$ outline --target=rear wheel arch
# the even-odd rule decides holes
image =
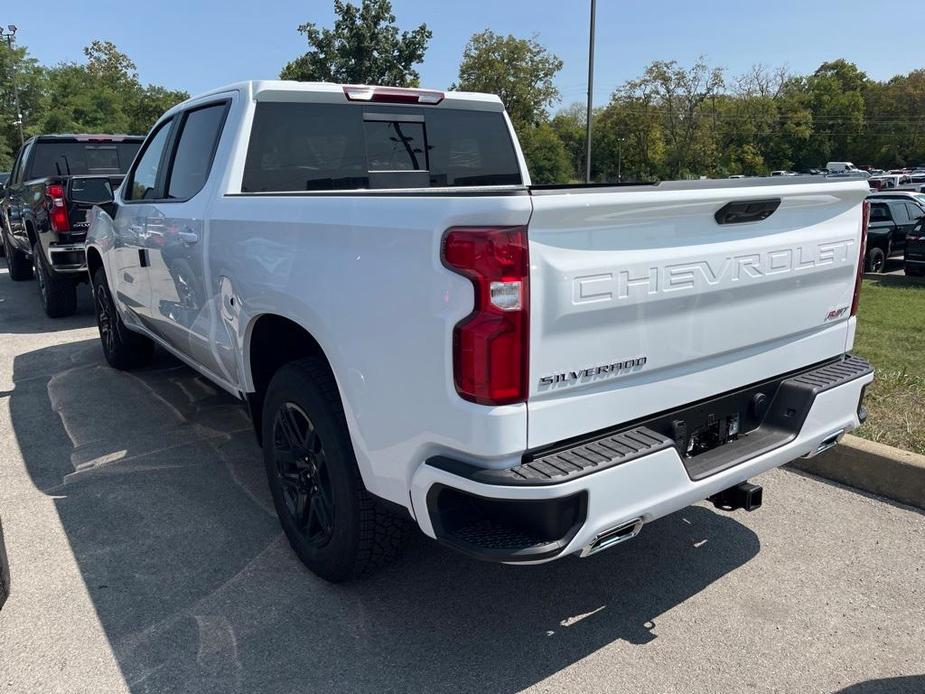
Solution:
[[[92,279],[97,269],[103,267],[103,261],[100,252],[94,246],[87,246],[86,251],[86,257],[88,273],[88,276]]]
[[[30,249],[34,248],[34,247],[38,242],[38,237],[35,231],[34,226],[31,220],[26,220],[24,224],[29,242]]]
[[[312,333],[293,320],[277,314],[262,314],[252,321],[245,344],[245,367],[247,371],[249,392],[247,398],[258,441],[261,442],[261,427],[263,404],[267,388],[275,373],[286,364],[309,357],[320,357],[333,377],[334,373],[327,355],[321,345]]]

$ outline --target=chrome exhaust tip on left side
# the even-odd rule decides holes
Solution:
[[[639,534],[643,525],[643,518],[637,518],[613,527],[598,534],[593,541],[581,549],[579,556],[583,558],[604,550],[631,539]]]

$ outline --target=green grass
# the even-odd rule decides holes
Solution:
[[[897,276],[885,276],[877,279],[864,280],[860,301],[857,333],[853,352],[868,359],[876,369],[875,381],[868,390],[865,402],[869,413],[869,420],[855,433],[862,437],[925,455],[925,282]]]

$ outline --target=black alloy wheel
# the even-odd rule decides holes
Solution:
[[[39,288],[41,300],[43,307],[47,312],[48,302],[48,288],[45,276],[44,268],[39,264],[41,263],[40,256],[36,254],[41,252],[41,248],[37,244],[33,252],[33,260],[35,268],[35,275]]]
[[[315,548],[324,547],[330,540],[333,532],[335,515],[335,501],[323,441],[306,412],[298,405],[292,402],[284,402],[279,407],[274,418],[272,449],[275,473],[282,490],[289,519],[295,529]]]
[[[873,247],[867,251],[867,267],[866,271],[872,273],[879,273],[883,271],[886,261],[886,256],[883,250],[877,247]]]
[[[94,308],[104,355],[110,366],[120,370],[131,370],[142,367],[149,363],[154,353],[154,344],[150,339],[127,328],[118,314],[110,291],[104,269],[100,266],[93,274],[91,282]]]
[[[260,414],[263,455],[268,483],[280,524],[294,552],[311,571],[327,581],[340,582],[359,577],[390,561],[400,550],[411,517],[402,508],[385,505],[365,488],[355,456],[337,386],[329,365],[322,357],[306,357],[285,364],[274,373],[262,399]]]
[[[112,314],[112,301],[108,293],[108,287],[103,283],[94,283],[93,289],[93,293],[95,301],[96,317],[101,340],[105,354],[111,354],[113,350],[114,336],[114,330]]]

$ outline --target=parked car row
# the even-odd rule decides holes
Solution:
[[[868,190],[862,181],[801,178],[670,182],[613,186],[532,186],[520,144],[496,95],[272,81],[238,83],[188,100],[164,113],[145,139],[33,139],[19,158],[5,197],[4,235],[20,280],[34,263],[46,284],[90,278],[103,355],[111,367],[128,370],[145,365],[157,345],[249,407],[280,524],[296,554],[318,575],[337,582],[367,571],[395,552],[408,525],[471,557],[505,563],[539,563],[570,555],[589,556],[635,537],[649,522],[706,498],[725,510],[759,508],[763,491],[749,477],[829,448],[866,418],[862,400],[874,373],[869,363],[851,354],[861,280]],[[54,315],[72,307],[43,298]]]

